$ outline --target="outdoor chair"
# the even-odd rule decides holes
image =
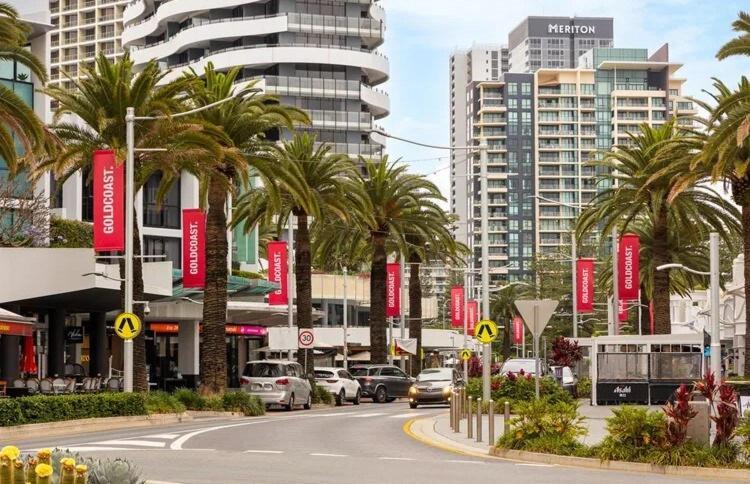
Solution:
[[[46,378],[39,381],[39,389],[40,393],[45,394],[49,394],[53,393],[53,387],[52,380]]]
[[[12,384],[13,388],[24,388],[28,385],[26,385],[26,381],[20,378],[15,378],[17,379],[14,379]]]
[[[92,391],[93,381],[94,380],[90,377],[85,377],[82,382],[82,386],[80,390],[82,392],[88,392]]]
[[[76,389],[76,382],[75,378],[68,378],[66,381],[66,385],[64,391],[64,393],[74,393]]]
[[[3,380],[0,380],[0,398],[3,398],[7,396],[7,382]]]
[[[107,381],[106,385],[106,389],[110,391],[115,391],[115,392],[119,390],[120,383],[118,378],[114,377],[113,377],[108,380]]]
[[[34,394],[39,393],[40,389],[40,382],[38,379],[34,378],[30,378],[26,380],[25,385],[28,390],[29,394]]]
[[[66,381],[61,378],[57,377],[52,380],[52,385],[54,393],[63,393],[66,387]]]

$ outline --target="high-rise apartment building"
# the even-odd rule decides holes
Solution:
[[[596,185],[594,168],[585,166],[595,153],[629,141],[626,133],[636,131],[640,123],[658,125],[673,117],[694,113],[692,103],[681,95],[684,80],[674,75],[682,65],[670,61],[666,44],[649,57],[647,49],[617,49],[611,47],[612,19],[552,18],[531,17],[525,21],[510,34],[510,71],[497,78],[468,82],[465,111],[452,113],[451,143],[459,147],[452,128],[465,121],[467,145],[487,145],[490,277],[494,284],[530,277],[534,255],[559,253],[570,244],[570,235],[579,206],[590,201],[603,185]],[[460,219],[458,228],[469,226],[464,239],[474,251],[473,265],[479,267],[481,260],[479,153],[474,151],[472,167],[465,172],[452,171],[452,200]],[[542,45],[548,47],[556,34],[568,48],[564,56],[542,54],[551,65],[525,64],[514,73],[514,57],[545,32],[549,33]],[[596,36],[594,45],[582,41],[584,35]],[[467,206],[465,219],[457,208]],[[459,198],[461,188],[467,193],[466,198]],[[530,38],[519,40],[519,31]],[[571,61],[573,50],[577,57]]]
[[[72,87],[73,82],[64,75],[76,79],[79,75],[79,70],[82,63],[93,63],[96,55],[102,52],[112,59],[124,53],[120,39],[123,30],[122,15],[128,0],[49,0],[49,7],[53,29],[50,34],[49,84]],[[55,101],[50,101],[52,110],[56,108]]]
[[[509,66],[511,72],[532,72],[540,68],[576,68],[580,56],[593,48],[613,47],[613,19],[593,17],[532,17],[525,18],[508,36]]]
[[[246,0],[230,0],[211,3],[188,1],[156,2],[137,0],[130,3],[124,12],[123,46],[130,48],[136,67],[156,58],[161,66],[172,71],[164,80],[172,80],[190,68],[200,73],[210,61],[219,70],[241,67],[241,80],[257,79],[260,87],[281,97],[281,102],[304,109],[312,117],[312,128],[319,141],[331,144],[337,153],[369,157],[382,154],[383,140],[370,134],[374,122],[389,114],[390,105],[388,95],[375,87],[389,79],[389,61],[376,50],[384,42],[385,10],[374,0],[279,0],[268,2],[253,2]]]

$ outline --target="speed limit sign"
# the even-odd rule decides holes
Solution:
[[[314,347],[314,334],[312,330],[308,329],[300,329],[298,336],[298,347],[301,349],[310,349]]]

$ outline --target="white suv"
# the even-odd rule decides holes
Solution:
[[[245,366],[241,380],[241,387],[245,391],[260,398],[266,406],[280,405],[291,411],[297,405],[302,404],[305,409],[310,409],[312,401],[312,390],[309,381],[305,378],[304,371],[301,365],[295,362],[279,360],[261,360],[249,362]]]
[[[317,385],[327,390],[334,396],[337,406],[341,406],[346,401],[351,401],[355,405],[359,405],[361,398],[361,388],[359,382],[347,371],[341,368],[329,367],[320,367],[315,369],[315,380]]]

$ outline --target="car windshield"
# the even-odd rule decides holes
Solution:
[[[272,378],[284,376],[285,371],[283,365],[275,363],[256,362],[247,364],[243,373],[243,376],[253,378]]]
[[[517,373],[522,370],[526,373],[535,373],[535,365],[534,361],[510,360],[504,363],[502,367],[501,373],[505,374],[509,372]]]
[[[366,376],[370,373],[371,369],[366,367],[359,367],[355,368],[350,368],[350,373],[355,377],[359,377]]]
[[[448,381],[452,380],[452,370],[448,369],[434,369],[432,370],[426,370],[420,373],[417,378],[417,381],[421,382],[436,381]]]
[[[334,376],[333,373],[334,372],[322,370],[315,370],[314,375],[315,373],[315,378],[322,379],[332,378]]]

